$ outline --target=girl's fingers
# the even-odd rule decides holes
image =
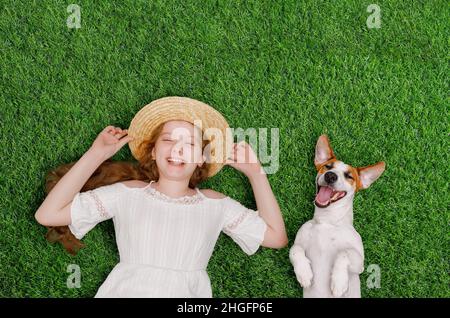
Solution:
[[[231,164],[235,163],[235,161],[231,159],[226,159],[225,165],[226,164]]]
[[[124,131],[127,131],[127,129],[124,129],[124,130],[119,127],[114,126],[110,125],[111,126],[108,126],[103,130],[109,133],[120,133]]]
[[[119,139],[128,134],[127,133],[126,131],[121,131],[123,132],[117,133],[116,132],[115,137]]]
[[[228,159],[227,157],[227,160],[232,160],[233,162],[236,161],[236,156],[231,155]]]
[[[118,127],[116,127],[115,126],[114,131],[115,134],[122,133],[122,129]]]
[[[120,147],[122,147],[127,143],[133,139],[131,136],[127,136],[127,137],[120,139],[118,144],[119,144]]]
[[[114,131],[114,126],[107,126],[103,131],[107,133],[110,133]]]
[[[117,139],[119,139],[126,135],[127,135],[128,132],[127,129],[123,130],[119,127],[111,126],[107,126],[103,131],[103,132],[111,135]]]

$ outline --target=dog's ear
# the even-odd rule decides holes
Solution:
[[[334,154],[329,142],[327,135],[321,135],[318,140],[316,144],[315,155],[314,163],[317,169],[321,166],[327,161],[335,158]]]
[[[383,162],[377,162],[379,163],[373,165],[359,168],[357,168],[361,186],[362,189],[366,189],[375,181],[379,178],[384,171],[385,169],[385,163]]]

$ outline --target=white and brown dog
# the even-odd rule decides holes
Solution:
[[[364,270],[364,252],[361,238],[353,226],[353,197],[358,190],[368,188],[383,172],[385,168],[384,162],[380,162],[374,165],[361,168],[355,168],[336,159],[326,135],[322,135],[318,139],[315,152],[315,165],[318,171],[316,182],[315,210],[313,219],[302,225],[297,234],[294,244],[291,248],[289,256],[297,278],[303,289],[304,298],[317,297],[346,297],[361,298],[359,276]]]

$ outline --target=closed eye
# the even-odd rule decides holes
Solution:
[[[354,180],[352,179],[354,179],[350,173],[346,172],[347,173],[344,173],[345,178],[350,179]]]
[[[325,167],[329,170],[333,168],[333,164],[329,164],[325,165]]]

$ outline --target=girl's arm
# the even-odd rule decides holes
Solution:
[[[266,175],[261,166],[256,155],[248,144],[243,142],[234,145],[231,158],[225,163],[245,174],[248,178],[252,187],[259,214],[267,224],[267,229],[261,246],[272,248],[282,248],[288,245],[288,240],[283,218],[281,212]]]
[[[100,133],[89,150],[85,153],[59,181],[52,189],[34,215],[37,222],[45,226],[61,226],[71,224],[70,209],[72,201],[77,193],[79,192],[90,177],[101,164],[107,159],[113,155],[126,143],[132,138],[130,137],[120,138],[126,135],[127,131],[112,126],[108,126]]]

